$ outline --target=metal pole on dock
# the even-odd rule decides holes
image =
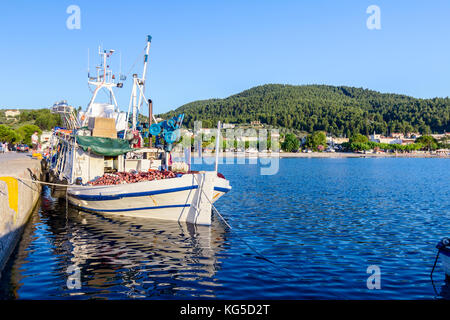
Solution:
[[[152,100],[150,99],[148,99],[149,115],[149,125],[148,123],[149,127],[149,131],[150,131],[150,127],[152,124],[152,119],[153,115],[152,108]],[[149,133],[149,147],[152,147],[152,138],[153,138]]]
[[[215,157],[215,171],[217,174],[218,170],[219,157],[220,149],[220,135],[221,123],[222,122],[218,121],[217,131],[216,138]]]

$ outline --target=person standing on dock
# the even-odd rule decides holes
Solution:
[[[39,140],[38,133],[36,130],[33,135],[31,137],[32,146],[32,150],[35,151],[37,150]]]

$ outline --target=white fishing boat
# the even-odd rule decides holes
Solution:
[[[200,172],[191,174],[184,174],[179,177],[163,180],[157,180],[134,183],[105,186],[97,186],[82,188],[73,187],[68,189],[68,198],[70,202],[83,210],[104,214],[112,214],[188,222],[196,224],[209,225],[211,221],[211,204],[231,189],[228,181],[217,176],[216,172]]]
[[[141,78],[134,74],[132,91],[127,113],[120,112],[113,89],[124,87],[122,83],[116,83],[108,61],[115,50],[99,50],[103,63],[97,67],[97,77],[89,77],[89,84],[95,86],[92,97],[85,112],[79,112],[76,121],[74,111],[64,100],[63,105],[55,104],[52,110],[61,114],[66,128],[54,128],[52,148],[46,166],[49,181],[54,184],[53,191],[54,196],[66,197],[71,204],[85,211],[111,215],[118,215],[160,219],[204,225],[211,225],[212,204],[231,189],[229,181],[216,171],[194,172],[190,169],[190,148],[186,149],[186,163],[172,163],[171,150],[180,138],[180,129],[184,114],[158,123],[153,115],[151,100],[145,99],[145,81],[151,37],[148,37],[144,58],[144,68]],[[138,116],[145,102],[149,108],[149,117],[148,130],[152,142],[152,136],[156,136],[156,146],[143,147],[142,127],[139,123]],[[109,102],[97,102],[98,93],[103,89],[108,93]],[[126,79],[121,74],[118,79]]]

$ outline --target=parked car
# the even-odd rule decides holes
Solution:
[[[28,145],[24,144],[21,144],[17,146],[17,152],[28,152],[29,150],[29,149]]]

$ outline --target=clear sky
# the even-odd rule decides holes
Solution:
[[[400,93],[420,97],[449,96],[450,90],[450,1],[445,1],[317,0],[313,1],[261,0],[155,1],[149,0],[111,1],[39,1],[1,0],[0,5],[0,71],[0,107],[39,108],[51,106],[57,100],[66,99],[72,105],[86,107],[90,97],[87,82],[87,49],[90,48],[92,69],[97,58],[95,54],[98,44],[122,53],[122,70],[125,74],[138,58],[137,71],[141,72],[142,62],[141,54],[148,34],[153,36],[150,58],[147,95],[154,100],[154,113],[161,113],[197,99],[223,98],[254,86],[267,83],[344,85],[368,88],[384,92]],[[81,30],[70,30],[66,27],[67,7],[74,4],[81,8]],[[375,4],[381,8],[381,30],[369,30],[366,25],[368,6]],[[117,94],[121,109],[127,109],[131,85],[129,81]],[[112,63],[118,72],[118,53]]]

